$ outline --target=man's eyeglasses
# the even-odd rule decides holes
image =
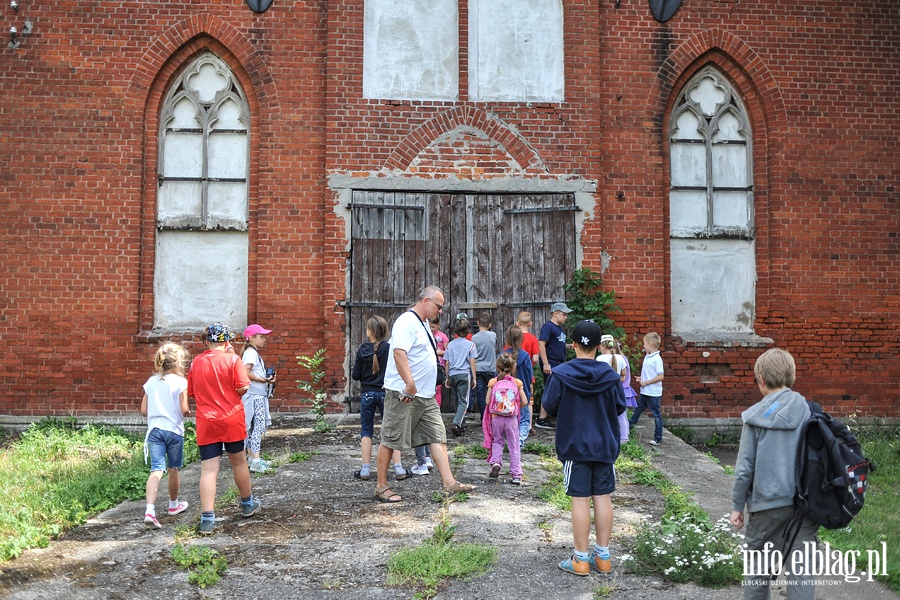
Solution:
[[[429,297],[425,298],[430,301],[437,307],[438,311],[440,311],[442,310],[444,305],[442,304],[438,304],[436,301]]]

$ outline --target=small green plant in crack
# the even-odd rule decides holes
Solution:
[[[320,453],[316,452],[297,452],[291,454],[288,459],[288,463],[297,463],[304,462],[309,459],[313,456]]]
[[[465,457],[486,460],[488,457],[488,450],[477,443],[472,443],[472,444],[456,446],[454,450],[454,458],[461,458]]]
[[[593,590],[593,599],[609,598],[616,590],[614,583],[609,583],[605,584],[601,584]]]
[[[328,432],[332,427],[325,418],[326,396],[325,386],[323,382],[326,374],[324,363],[326,350],[323,348],[318,350],[311,356],[302,355],[296,357],[299,366],[309,372],[310,379],[297,381],[299,389],[312,396],[312,411],[316,417],[315,432]]]
[[[545,458],[551,458],[555,456],[555,448],[553,445],[540,442],[531,441],[525,443],[522,449],[522,453],[535,454]]]
[[[196,537],[197,527],[200,519],[195,519],[190,523],[180,524],[174,526],[174,541],[178,543],[182,543]]]
[[[452,540],[456,528],[450,524],[449,515],[445,513],[441,517],[432,537],[420,545],[402,549],[391,556],[388,561],[388,585],[417,584],[425,588],[414,596],[424,600],[435,596],[441,583],[449,577],[473,578],[486,572],[497,560],[495,547],[476,543],[459,543]]]
[[[560,473],[554,473],[537,489],[536,494],[538,498],[547,502],[560,510],[567,511],[571,510],[571,497],[566,495],[563,483],[563,475]]]
[[[343,583],[339,577],[334,579],[329,579],[323,583],[323,589],[330,590],[340,589],[342,587]]]
[[[176,545],[171,552],[171,556],[177,565],[189,571],[188,582],[201,588],[206,588],[218,582],[228,567],[226,558],[217,551],[205,546],[193,546],[187,549],[182,545]]]
[[[222,494],[216,500],[215,505],[216,509],[221,509],[232,506],[237,503],[238,495],[238,491],[236,487],[232,487]]]

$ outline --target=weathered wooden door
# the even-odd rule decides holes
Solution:
[[[451,194],[355,191],[352,196],[350,284],[347,312],[350,361],[355,357],[356,350],[366,339],[365,322],[372,314],[380,314],[390,323],[416,299],[418,289],[432,283],[444,289],[445,305],[441,326],[446,331],[456,314],[462,311],[474,319],[483,309],[491,312],[500,344],[506,327],[514,322],[519,310],[532,312],[536,332],[549,315],[549,304],[564,299],[564,285],[576,267],[575,206],[572,194]],[[356,382],[351,387],[351,397],[358,395]]]

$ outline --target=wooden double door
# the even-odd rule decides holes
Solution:
[[[426,285],[439,285],[446,297],[440,329],[447,332],[456,314],[463,312],[474,320],[483,309],[491,313],[500,345],[506,328],[522,309],[533,313],[535,335],[549,315],[549,304],[564,299],[564,286],[576,267],[575,203],[573,194],[490,194],[354,191],[351,203],[351,228],[350,289],[346,307],[351,362],[359,345],[366,341],[365,321],[372,315],[382,315],[391,325],[396,317],[415,302],[419,290]],[[350,396],[358,396],[358,386],[352,382]]]

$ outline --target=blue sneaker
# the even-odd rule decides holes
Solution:
[[[241,504],[241,513],[242,517],[246,518],[251,516],[256,513],[262,503],[255,497],[250,500],[252,501],[246,503],[242,501]]]
[[[215,521],[211,519],[201,519],[200,524],[198,528],[198,533],[202,535],[211,535],[213,532],[215,524]]]

